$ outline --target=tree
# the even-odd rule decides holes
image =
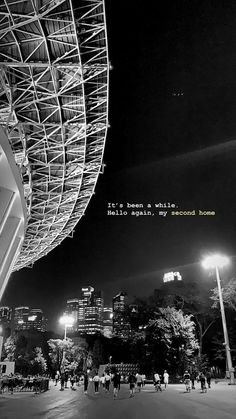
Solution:
[[[51,339],[48,341],[49,349],[49,355],[54,370],[58,370],[62,372],[65,369],[69,370],[73,370],[77,369],[80,363],[83,362],[84,358],[87,358],[87,351],[85,347],[86,345],[81,342],[80,345],[75,345],[72,339],[60,340],[62,339]]]
[[[15,338],[12,336],[11,336],[7,338],[5,343],[4,344],[4,360],[7,361],[13,361],[15,360],[16,342]]]
[[[4,344],[5,360],[14,361],[15,361],[15,365],[16,371],[21,373],[24,374],[28,374],[30,371],[31,366],[30,362],[32,358],[26,348],[27,348],[27,341],[25,337],[21,336],[13,335],[8,338]]]
[[[104,363],[103,354],[103,347],[100,339],[97,338],[94,343],[92,352],[93,354],[93,363],[95,368],[98,368],[100,364],[102,364]]]
[[[33,374],[42,374],[46,372],[47,368],[47,363],[43,355],[42,349],[40,347],[36,347],[33,352],[33,358],[31,362],[32,366],[32,370]]]
[[[67,355],[73,345],[73,343],[71,339],[64,340],[58,339],[51,339],[48,341],[49,349],[49,356],[51,360],[52,365],[55,370],[57,370],[61,371],[63,366],[63,362],[66,351],[67,351]]]
[[[229,308],[234,310],[235,312],[236,310],[236,278],[231,278],[228,283],[223,285],[222,288],[222,295],[223,301]],[[213,300],[212,308],[217,308],[219,303],[219,294],[218,287],[216,287],[210,291],[212,291],[211,299]]]
[[[156,318],[149,321],[148,330],[148,339],[149,346],[152,350],[152,354],[155,361],[153,367],[158,368],[168,367],[177,372],[182,373],[194,356],[199,347],[199,344],[196,338],[195,331],[195,325],[191,315],[185,315],[181,309],[177,310],[173,307],[168,307],[164,308],[159,308],[158,312],[155,313]]]
[[[172,282],[163,284],[158,290],[155,290],[153,296],[149,297],[150,304],[162,307],[172,306],[177,309],[181,309],[186,314],[192,314],[192,320],[196,323],[197,327],[196,331],[199,342],[199,358],[202,354],[203,340],[209,330],[214,323],[218,316],[212,306],[210,298],[210,291],[209,284],[204,282],[193,280],[187,282],[183,281],[172,281]]]

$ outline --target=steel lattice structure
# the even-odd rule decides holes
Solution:
[[[28,224],[22,250],[14,268],[16,270],[31,265],[58,245],[66,237],[71,234],[84,212],[94,191],[98,176],[103,167],[103,155],[108,123],[108,77],[109,67],[104,4],[102,0],[0,0],[0,123],[6,132],[22,176],[28,211]]]

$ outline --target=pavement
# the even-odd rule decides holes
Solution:
[[[107,394],[101,387],[98,394],[94,394],[93,387],[93,383],[89,384],[88,394],[84,394],[82,386],[77,387],[76,391],[72,391],[70,388],[60,391],[59,386],[55,386],[51,383],[49,391],[38,395],[31,393],[26,393],[4,394],[0,395],[0,419],[119,419],[167,419],[235,419],[236,393],[236,386],[230,386],[226,382],[212,383],[212,388],[202,394],[198,384],[190,393],[186,393],[184,384],[170,384],[167,389],[157,393],[152,384],[146,384],[140,393],[136,392],[134,398],[129,398],[129,388],[127,384],[122,385],[117,399],[113,400],[112,390]]]

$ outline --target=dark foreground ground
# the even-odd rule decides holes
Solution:
[[[129,398],[129,392],[128,385],[123,384],[117,400],[113,400],[112,391],[108,394],[101,389],[98,395],[93,394],[93,386],[91,382],[88,393],[89,394],[85,395],[82,387],[78,387],[76,391],[69,389],[62,391],[52,383],[48,392],[39,395],[19,393],[12,395],[5,394],[0,396],[0,419],[7,419],[123,419],[205,419],[235,419],[236,405],[236,386],[229,386],[225,383],[221,382],[217,384],[213,383],[212,388],[208,390],[206,394],[201,393],[198,384],[196,390],[192,390],[190,394],[185,392],[184,384],[169,385],[167,389],[161,393],[158,393],[154,390],[153,385],[148,384],[142,389],[141,393],[136,393],[134,398]]]

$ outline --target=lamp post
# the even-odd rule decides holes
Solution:
[[[59,319],[60,324],[64,325],[64,340],[68,339],[67,338],[67,329],[68,327],[72,327],[72,326],[74,322],[74,318],[72,316],[64,315]]]
[[[64,325],[64,341],[66,341],[67,337],[67,328],[72,326],[74,322],[74,318],[72,316],[64,315],[59,319],[60,324]],[[61,368],[61,372],[64,372],[65,360],[65,350],[63,349],[62,357]]]
[[[226,353],[227,364],[229,373],[230,383],[228,384],[235,384],[234,373],[234,369],[232,365],[232,361],[230,349],[226,320],[222,292],[220,278],[219,269],[229,264],[229,260],[227,257],[216,254],[208,257],[203,260],[202,264],[203,268],[208,269],[215,269],[216,276],[218,288],[220,306],[222,321],[224,337],[224,342]]]

